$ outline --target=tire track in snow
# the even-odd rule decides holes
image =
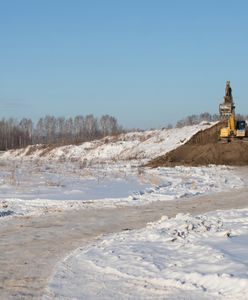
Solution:
[[[56,264],[65,256],[76,248],[83,246],[95,239],[100,235],[117,232],[127,229],[136,229],[144,227],[146,223],[158,220],[161,216],[166,215],[173,218],[177,213],[185,213],[198,214],[219,209],[227,209],[248,207],[248,188],[243,189],[237,190],[187,199],[182,199],[162,202],[158,201],[145,206],[102,209],[83,210],[64,212],[36,217],[32,217],[14,218],[2,223],[0,229],[1,242],[0,245],[0,291],[2,299],[40,299]]]

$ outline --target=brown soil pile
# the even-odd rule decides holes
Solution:
[[[219,136],[220,128],[223,127],[223,123],[218,123],[218,124],[206,130],[199,132],[192,137],[188,142],[174,150],[149,162],[147,166],[153,167],[166,166],[170,167],[179,165],[196,166],[213,164],[218,165],[233,165],[237,166],[248,165],[248,142],[244,142],[236,140],[230,143],[219,143]]]

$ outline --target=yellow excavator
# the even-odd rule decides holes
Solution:
[[[221,128],[220,133],[220,138],[225,140],[225,139],[229,141],[234,138],[242,139],[246,137],[246,122],[243,120],[235,121],[235,117],[234,114],[231,114],[228,119],[228,126],[226,127]]]
[[[246,125],[246,121],[242,120],[235,120],[235,106],[233,100],[232,94],[232,90],[230,85],[230,81],[227,81],[225,91],[224,102],[219,105],[220,117],[222,121],[227,120],[227,127],[225,127],[221,128],[220,133],[220,139],[229,142],[233,140],[238,139],[242,140],[247,139]]]

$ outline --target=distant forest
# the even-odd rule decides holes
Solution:
[[[181,120],[177,122],[175,127],[178,128],[185,127],[183,126],[195,125],[201,123],[202,121],[206,121],[211,122],[219,121],[220,117],[219,114],[212,114],[206,112],[196,115],[195,114],[193,115],[188,116]],[[236,120],[248,120],[248,115],[246,115],[236,114],[235,116]],[[172,128],[172,125],[168,125],[169,127]]]
[[[73,118],[46,116],[44,118],[40,118],[36,124],[31,119],[23,118],[20,122],[12,118],[0,120],[0,150],[5,150],[24,147],[28,145],[39,144],[58,144],[62,145],[71,144],[78,144],[84,142],[109,136],[117,135],[127,131],[122,128],[115,117],[108,115],[104,115],[100,118],[97,118],[91,114],[92,115],[82,116],[80,115]],[[191,115],[177,122],[175,126],[177,129],[185,126],[198,124],[203,121],[218,121],[220,116],[216,114],[212,115],[206,112],[198,115]],[[236,119],[242,119],[247,120],[248,116],[236,115]],[[168,124],[165,128],[173,128],[173,124]]]
[[[8,119],[2,119],[0,122],[0,150],[4,150],[23,147],[34,144],[75,144],[100,138],[111,135],[116,135],[125,131],[123,129],[118,123],[116,118],[108,115],[104,115],[99,119],[92,115],[82,116],[80,115],[73,118],[71,118],[48,116],[39,119],[36,124],[30,119],[25,118],[18,122],[12,118]]]
[[[218,121],[219,119],[219,114],[212,114],[205,112],[198,115],[192,115],[188,116],[181,120],[177,122],[175,127],[178,128],[185,127],[183,126],[195,125],[201,123],[202,121],[206,121],[211,122]]]

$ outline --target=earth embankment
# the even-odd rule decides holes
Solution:
[[[219,141],[219,136],[220,128],[224,126],[223,122],[219,122],[219,123],[208,129],[199,132],[194,135],[188,142],[181,146],[173,150],[162,156],[156,158],[148,163],[147,166],[153,167],[166,166],[171,167],[180,165],[191,166],[197,166],[213,164],[218,165],[226,165],[241,166],[248,165],[248,142],[237,140],[228,143]]]

